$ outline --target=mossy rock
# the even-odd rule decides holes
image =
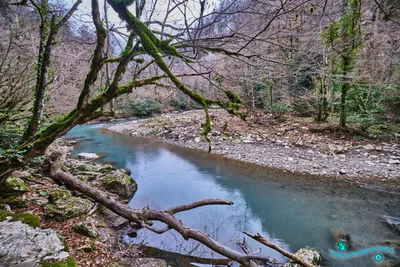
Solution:
[[[8,177],[4,182],[0,184],[0,195],[7,195],[5,196],[13,195],[22,194],[28,191],[28,188],[24,181],[22,179],[13,177]]]
[[[50,203],[54,203],[58,200],[61,199],[65,199],[71,197],[71,192],[68,190],[54,190],[49,193],[48,199]]]
[[[77,267],[77,265],[76,260],[72,257],[70,256],[66,258],[66,260],[58,262],[41,262],[40,265],[42,267]]]
[[[109,174],[103,177],[104,181],[105,188],[111,192],[118,194],[119,196],[128,198],[131,194],[137,191],[137,185],[135,181],[128,175],[122,172],[114,172],[111,174]]]
[[[95,172],[99,171],[101,167],[94,164],[81,164],[73,166],[74,171],[81,172]]]
[[[25,212],[26,213],[12,213],[4,210],[0,210],[0,221],[4,221],[8,218],[6,217],[11,217],[12,219],[10,220],[15,221],[19,221],[32,227],[39,227],[40,225],[40,220],[38,216],[37,215]]]
[[[73,226],[74,231],[83,235],[87,236],[91,238],[97,238],[99,235],[99,233],[96,228],[92,223],[88,222],[81,222]]]
[[[52,204],[50,204],[44,207],[45,213],[48,218],[53,218],[58,221],[63,221],[86,214],[89,212],[92,206],[92,202],[89,200],[76,197],[71,197],[63,199],[59,199]]]
[[[106,164],[102,166],[99,171],[103,173],[105,173],[117,170],[115,167],[109,164]]]
[[[21,199],[18,197],[12,196],[5,199],[1,200],[0,199],[0,204],[8,205],[11,209],[27,208],[27,204],[26,200]]]

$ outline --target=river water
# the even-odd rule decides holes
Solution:
[[[138,185],[138,190],[132,198],[129,204],[133,209],[148,206],[155,209],[163,209],[207,198],[220,198],[234,201],[234,206],[214,206],[204,207],[182,213],[177,216],[186,225],[203,231],[222,243],[239,250],[236,242],[243,241],[244,235],[242,231],[261,234],[267,239],[292,252],[306,246],[318,249],[324,257],[326,266],[378,266],[374,259],[374,253],[351,259],[340,259],[330,256],[329,249],[336,250],[336,241],[331,232],[344,232],[350,235],[351,240],[349,251],[376,246],[386,240],[399,239],[399,235],[382,221],[380,215],[400,216],[400,196],[356,187],[347,183],[340,183],[321,178],[315,178],[278,172],[251,164],[243,163],[203,152],[169,145],[158,141],[111,132],[98,125],[77,126],[67,134],[65,138],[76,138],[80,140],[72,156],[76,157],[80,152],[106,153],[105,157],[98,161],[109,162],[119,168],[129,168]],[[160,235],[141,229],[137,238],[124,237],[126,242],[140,243],[166,250],[202,257],[220,257],[194,241],[185,241],[174,230]],[[273,250],[247,238],[246,241],[253,250],[261,249],[260,253],[282,261],[283,257]],[[394,256],[389,253],[383,255],[386,263],[390,261],[400,262],[398,257],[400,250]]]

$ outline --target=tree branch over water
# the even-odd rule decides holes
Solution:
[[[140,209],[133,209],[113,199],[108,195],[102,191],[94,188],[81,181],[72,175],[61,170],[59,159],[62,154],[55,152],[50,157],[50,175],[56,181],[65,185],[69,188],[80,192],[114,212],[132,222],[137,222],[156,233],[164,233],[171,229],[175,230],[186,240],[193,239],[201,243],[220,254],[240,263],[246,266],[254,267],[258,266],[254,261],[261,261],[267,263],[271,262],[267,256],[241,253],[224,245],[213,239],[206,234],[198,230],[193,229],[185,225],[173,215],[177,213],[194,209],[202,206],[213,205],[232,205],[234,202],[220,199],[205,199],[188,204],[175,207],[167,210]],[[162,229],[150,229],[151,220],[164,222],[167,226]],[[313,266],[306,263],[302,264],[300,260],[296,261],[303,266],[309,267]],[[276,249],[279,247],[275,245]],[[282,252],[277,249],[277,251]]]

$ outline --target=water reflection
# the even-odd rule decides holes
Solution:
[[[371,266],[372,260],[365,257],[348,261],[330,258],[328,250],[334,248],[335,241],[332,236],[331,229],[340,228],[349,233],[357,246],[364,247],[388,239],[394,239],[394,231],[386,226],[379,218],[382,213],[395,215],[400,209],[399,195],[391,195],[341,184],[272,172],[267,169],[226,159],[205,153],[171,146],[141,138],[135,138],[125,135],[113,133],[95,126],[81,126],[73,129],[67,136],[72,137],[83,137],[87,139],[80,142],[74,153],[75,157],[79,152],[107,153],[106,157],[99,160],[106,162],[112,161],[117,168],[129,168],[138,184],[139,189],[130,203],[130,207],[139,208],[146,206],[157,209],[162,209],[206,198],[220,198],[232,200],[235,206],[209,206],[182,213],[177,216],[187,225],[206,232],[220,242],[238,250],[236,243],[244,238],[242,231],[257,232],[284,248],[293,252],[304,246],[314,247],[322,251],[324,256],[335,266]],[[137,239],[125,239],[131,242],[142,242],[162,249],[200,257],[216,258],[216,254],[193,241],[186,241],[176,233],[171,231],[161,236],[148,231],[140,231]],[[284,260],[280,254],[251,240],[247,240],[253,249],[262,248],[262,254],[270,256],[279,260]]]

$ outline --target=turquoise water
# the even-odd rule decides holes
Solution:
[[[66,138],[76,138],[80,140],[73,156],[83,152],[106,153],[106,157],[99,160],[103,162],[110,162],[118,168],[129,168],[138,185],[138,190],[129,204],[132,208],[141,208],[145,206],[156,209],[163,209],[207,198],[221,198],[234,201],[234,206],[214,206],[204,207],[182,213],[177,216],[186,225],[204,231],[222,243],[240,250],[235,243],[244,239],[243,231],[260,234],[285,249],[294,252],[303,247],[308,246],[320,250],[325,258],[328,266],[379,266],[375,262],[372,254],[350,260],[333,258],[329,253],[329,249],[335,249],[336,242],[331,233],[333,229],[341,229],[351,236],[350,251],[373,246],[385,240],[399,238],[398,234],[382,222],[380,215],[400,216],[400,196],[356,187],[346,183],[335,183],[322,178],[318,179],[287,174],[201,152],[169,145],[156,141],[111,132],[98,125],[90,126],[77,126],[67,134]],[[202,257],[219,257],[194,241],[186,241],[173,231],[160,235],[142,229],[136,239],[125,237],[126,242],[141,243],[167,250]],[[285,259],[278,253],[247,238],[246,240],[253,250],[261,249],[261,253],[281,261]],[[383,263],[392,260],[399,262],[398,258],[385,254]]]

